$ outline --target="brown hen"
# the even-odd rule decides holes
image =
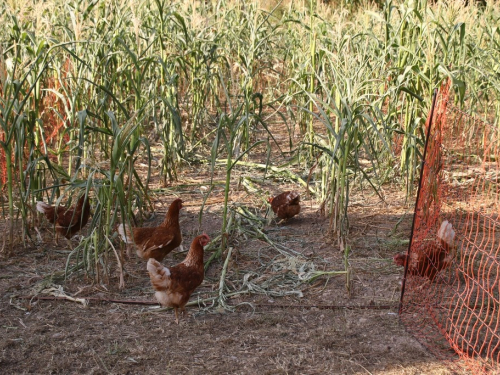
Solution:
[[[139,257],[146,260],[152,258],[158,261],[162,261],[169,253],[180,245],[182,241],[182,236],[179,224],[179,212],[182,207],[182,199],[175,199],[170,205],[164,221],[158,227],[132,228],[121,223],[117,229],[123,241],[128,244],[135,244],[136,248],[136,252]]]
[[[450,266],[455,256],[455,248],[453,245],[455,234],[452,224],[445,220],[441,225],[437,235],[439,240],[428,244],[423,251],[419,251],[411,252],[409,256],[410,262],[408,266],[408,274],[415,275],[427,278],[431,282],[433,282],[437,274],[442,270]],[[393,259],[397,265],[405,267],[408,259],[408,254],[396,254]]]
[[[41,213],[43,213],[49,222],[55,225],[56,235],[56,243],[58,234],[60,234],[69,240],[71,238],[87,224],[90,214],[90,204],[88,198],[84,193],[79,199],[75,207],[68,208],[61,206],[52,206],[41,201],[36,202],[36,209]]]
[[[285,220],[291,218],[299,213],[301,209],[300,204],[300,196],[298,192],[294,191],[287,191],[278,195],[273,198],[269,198],[268,201],[271,205],[271,208],[278,218]]]
[[[184,261],[176,266],[169,268],[165,267],[157,261],[152,258],[148,260],[147,267],[153,287],[156,291],[155,296],[157,300],[162,306],[174,308],[176,323],[179,324],[178,315],[178,308],[185,314],[185,306],[194,290],[203,282],[204,276],[204,266],[203,259],[204,251],[203,247],[211,240],[208,235],[204,234],[195,238]]]

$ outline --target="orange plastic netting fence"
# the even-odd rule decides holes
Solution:
[[[402,321],[410,332],[436,356],[456,368],[466,368],[474,373],[500,373],[500,201],[500,155],[499,151],[500,137],[498,129],[463,112],[448,103],[449,83],[441,88],[433,114],[429,115],[426,126],[430,128],[415,211],[412,235],[409,247],[401,298],[400,315]]]

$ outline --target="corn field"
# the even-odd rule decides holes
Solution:
[[[165,186],[179,178],[185,163],[203,163],[212,171],[221,163],[226,164],[225,199],[218,257],[224,249],[231,220],[228,209],[228,196],[235,166],[249,164],[256,150],[282,154],[280,164],[268,157],[264,170],[292,166],[303,173],[290,175],[316,198],[329,218],[332,235],[342,243],[349,228],[349,196],[351,189],[362,186],[377,193],[386,182],[397,182],[411,198],[416,185],[424,139],[423,131],[433,92],[445,79],[451,78],[454,104],[498,126],[500,107],[500,5],[496,2],[465,4],[459,1],[390,1],[369,5],[356,2],[282,1],[259,1],[243,2],[224,0],[171,2],[163,0],[48,0],[7,0],[0,3],[0,211],[8,226],[0,247],[7,255],[18,243],[27,246],[35,240],[34,223],[38,220],[33,208],[37,200],[64,204],[85,192],[93,197],[93,214],[88,234],[70,254],[66,271],[84,270],[97,277],[113,258],[114,227],[125,217],[140,219],[151,207],[150,179],[157,178]],[[279,120],[289,137],[288,148],[280,148],[268,125]],[[298,133],[301,141],[293,141]]]

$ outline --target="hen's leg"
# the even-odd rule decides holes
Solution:
[[[70,250],[73,251],[73,247],[71,241],[71,239],[67,239],[67,241],[69,245]]]
[[[125,246],[126,252],[128,259],[131,259],[133,257],[134,249],[134,245],[131,245],[127,243]]]
[[[176,324],[179,324],[178,314],[178,310],[177,307],[174,307],[175,316],[175,320]]]

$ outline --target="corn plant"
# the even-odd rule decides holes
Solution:
[[[37,116],[40,103],[40,89],[39,82],[48,65],[48,57],[50,52],[44,39],[38,40],[32,35],[22,31],[15,15],[9,15],[12,25],[10,37],[14,44],[6,53],[10,55],[10,67],[2,66],[3,72],[0,102],[0,128],[3,136],[0,145],[5,156],[5,166],[7,173],[7,182],[10,228],[8,237],[11,248],[13,244],[14,219],[17,215],[21,215],[23,226],[22,236],[25,243],[27,232],[26,224],[28,220],[30,196],[33,188],[38,188],[39,177],[36,173],[37,145],[35,134],[39,119]],[[29,56],[28,67],[24,71],[21,67],[23,63],[23,52]],[[14,213],[14,205],[18,206],[18,212]],[[5,60],[2,52],[2,62]]]
[[[84,166],[89,169],[88,177],[85,186],[87,191],[93,190],[95,192],[96,210],[91,226],[91,234],[69,256],[68,261],[74,257],[77,266],[73,266],[73,270],[83,268],[99,280],[100,275],[107,275],[109,268],[109,253],[114,254],[120,267],[123,263],[122,255],[114,248],[112,239],[114,235],[112,228],[116,226],[120,219],[129,218],[133,223],[134,209],[147,205],[148,195],[149,170],[145,181],[141,180],[134,166],[137,159],[137,154],[141,146],[150,155],[149,142],[144,138],[135,138],[134,134],[141,123],[143,111],[129,118],[121,127],[114,113],[108,111],[105,118],[95,118],[94,121],[102,123],[101,127],[86,125],[90,120],[87,113],[83,113],[79,116],[84,134],[79,135],[83,137],[91,130],[99,132],[108,138],[111,150],[109,162],[104,162],[94,159],[87,159]],[[124,287],[122,278],[119,286]]]
[[[255,147],[264,142],[263,140],[259,140],[254,143],[243,152],[236,156],[234,154],[235,149],[240,146],[239,141],[242,139],[239,136],[248,122],[248,116],[241,115],[244,113],[244,104],[241,104],[228,114],[223,114],[220,118],[217,128],[217,132],[212,146],[211,155],[212,176],[218,158],[220,146],[222,145],[226,158],[226,173],[224,193],[224,201],[222,217],[223,221],[221,231],[221,245],[217,252],[215,252],[213,258],[218,258],[227,246],[228,230],[228,203],[229,195],[232,179],[232,171],[240,159],[241,159]],[[258,113],[252,116],[257,117]]]

